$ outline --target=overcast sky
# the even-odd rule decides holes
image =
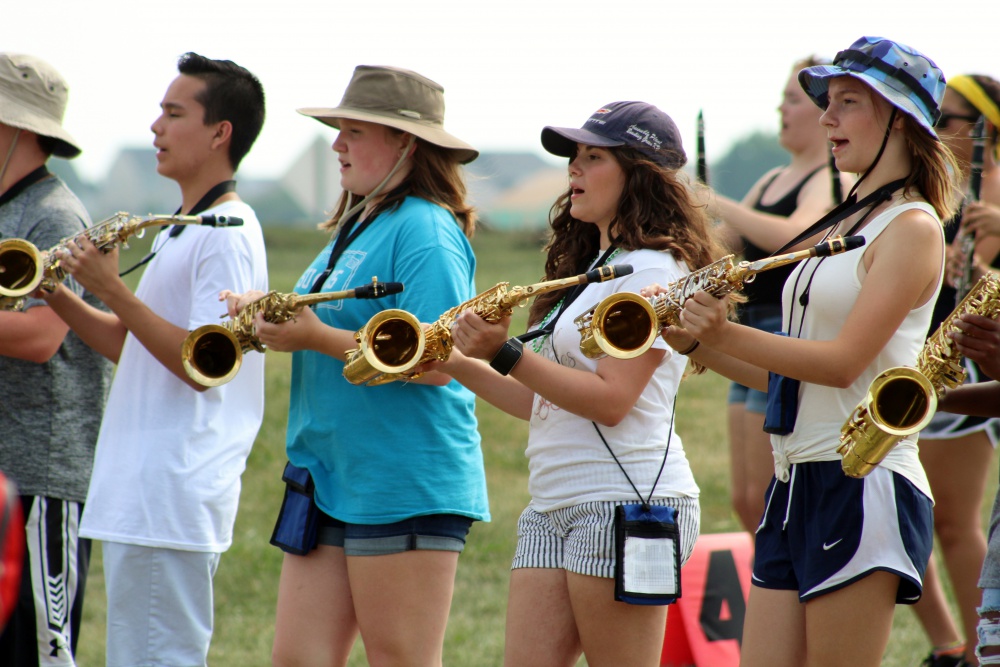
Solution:
[[[31,53],[49,61],[66,77],[72,90],[65,125],[85,149],[75,164],[85,178],[102,179],[119,147],[151,146],[151,125],[166,87],[176,74],[176,57],[187,51],[234,60],[259,76],[267,93],[267,118],[262,134],[240,170],[249,177],[278,177],[318,134],[332,142],[334,131],[294,112],[301,106],[336,106],[356,64],[392,65],[412,69],[442,84],[446,91],[446,129],[482,150],[529,150],[541,153],[538,137],[544,125],[579,126],[597,107],[615,100],[643,100],[657,105],[674,118],[692,155],[697,111],[704,109],[709,162],[737,139],[757,129],[776,130],[779,95],[794,60],[813,53],[830,57],[864,34],[886,36],[924,51],[948,74],[980,72],[1000,77],[1000,3],[995,0],[830,1],[666,0],[526,0],[183,0],[126,2],[121,0],[6,0],[0,14],[0,50]]]

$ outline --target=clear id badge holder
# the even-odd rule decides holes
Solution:
[[[665,605],[674,603],[681,595],[680,571],[681,567],[680,537],[676,521],[676,508],[647,505],[643,502],[616,506],[615,525],[616,560],[615,565],[615,600],[637,605]]]

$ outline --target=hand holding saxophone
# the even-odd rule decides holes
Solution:
[[[52,251],[54,261],[58,261],[59,273],[72,276],[78,283],[90,292],[105,300],[107,291],[119,278],[119,252],[117,246],[106,250],[101,250],[87,237],[79,237],[67,241],[61,248]],[[43,297],[45,292],[54,292],[61,283],[61,277],[59,282],[42,281],[39,286],[38,294]],[[47,260],[47,264],[53,263]]]
[[[457,317],[468,309],[489,322],[498,322],[509,317],[515,307],[541,293],[596,282],[602,282],[630,274],[633,270],[630,265],[602,266],[580,275],[523,286],[511,286],[506,282],[500,283],[471,299],[448,310],[425,329],[411,313],[397,309],[385,310],[375,316],[354,335],[358,348],[348,351],[344,372],[345,378],[353,384],[379,385],[389,382],[417,377],[417,369],[434,360],[444,361],[449,357],[454,343],[451,331]]]
[[[482,318],[472,310],[466,310],[457,317],[451,329],[451,334],[455,349],[467,357],[489,361],[509,337],[510,317],[494,322],[490,322]]]
[[[725,297],[753,280],[758,273],[814,257],[825,257],[849,251],[864,245],[865,239],[860,236],[838,237],[831,238],[805,250],[770,257],[752,262],[744,261],[736,263],[733,255],[728,255],[665,286],[651,285],[640,294],[624,292],[611,295],[574,320],[581,333],[580,349],[587,357],[595,359],[608,355],[624,359],[637,357],[650,348],[661,329],[671,325],[681,325],[698,339],[705,337],[706,342],[723,339],[722,328],[729,319]]]
[[[269,347],[277,351],[287,352],[318,348],[313,342],[326,327],[309,307],[314,304],[348,298],[372,299],[402,292],[402,283],[379,283],[376,276],[370,284],[347,290],[306,294],[285,294],[274,291],[261,295],[257,291],[238,295],[228,291],[220,293],[219,300],[226,300],[232,319],[221,325],[211,324],[200,327],[189,334],[182,345],[182,361],[188,376],[203,386],[218,386],[231,380],[240,368],[243,353],[252,350],[263,352]]]
[[[119,212],[63,241],[47,251],[40,251],[34,244],[22,239],[7,239],[0,241],[0,310],[19,310],[24,307],[24,296],[43,290],[53,292],[68,273],[73,273],[75,278],[91,291],[100,296],[96,289],[103,285],[114,285],[107,275],[107,268],[100,268],[90,246],[103,253],[111,253],[121,246],[127,247],[127,241],[132,236],[141,237],[147,227],[172,225],[203,225],[216,227],[243,226],[242,218],[222,215],[150,215],[142,217],[123,212]],[[115,278],[117,278],[117,253],[115,253]],[[86,261],[90,268],[81,267],[80,261]]]

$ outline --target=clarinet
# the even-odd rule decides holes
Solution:
[[[976,123],[972,133],[973,141],[968,185],[965,202],[971,202],[979,201],[981,188],[986,138],[985,125],[985,116],[981,115]],[[962,259],[961,270],[955,282],[956,295],[955,300],[957,306],[970,291],[973,280],[975,241],[975,234],[966,232],[962,234],[957,240]]]

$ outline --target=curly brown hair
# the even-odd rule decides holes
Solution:
[[[636,149],[628,147],[615,147],[606,149],[623,170],[625,182],[617,210],[607,232],[617,246],[625,250],[651,249],[669,252],[691,270],[707,265],[725,254],[703,206],[695,202],[681,172],[658,165]],[[550,211],[550,239],[546,246],[545,281],[573,276],[586,271],[600,250],[600,232],[596,225],[574,219],[570,213],[570,192],[568,188],[555,202]],[[528,317],[530,323],[535,324],[542,320],[562,296],[559,292],[548,292],[538,296],[531,306]]]

